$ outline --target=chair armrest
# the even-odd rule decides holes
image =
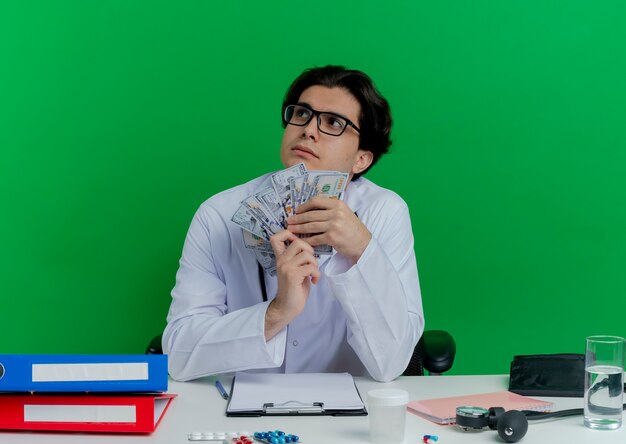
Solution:
[[[448,332],[441,330],[429,330],[424,332],[420,340],[422,349],[422,361],[423,367],[431,373],[438,374],[448,371],[452,366],[454,361],[456,350],[456,345],[454,340]]]

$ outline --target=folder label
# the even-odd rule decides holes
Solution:
[[[32,382],[56,382],[79,381],[128,381],[133,380],[137,381],[149,379],[148,370],[148,363],[73,363],[69,364],[32,364]]]
[[[133,405],[120,406],[116,405],[50,405],[40,404],[30,405],[26,404],[24,407],[24,422],[47,422],[70,423],[130,423],[132,424],[136,422],[136,407]]]

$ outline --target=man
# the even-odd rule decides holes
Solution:
[[[408,208],[399,196],[361,177],[388,149],[390,143],[391,117],[388,104],[365,73],[336,66],[307,69],[290,86],[283,103],[283,136],[280,155],[285,168],[303,162],[308,170],[330,170],[348,173],[351,180],[341,201],[317,196],[297,208],[296,215],[287,218],[288,228],[271,237],[271,244],[276,256],[276,277],[258,271],[255,255],[243,247],[240,227],[229,220],[242,200],[270,183],[270,174],[218,194],[203,203],[193,219],[185,243],[163,338],[164,352],[169,354],[170,373],[175,379],[187,380],[211,374],[245,370],[272,372],[348,372],[354,375],[368,374],[378,381],[389,381],[402,374],[424,329],[424,320]],[[333,255],[316,257],[312,247],[325,244],[334,247]]]

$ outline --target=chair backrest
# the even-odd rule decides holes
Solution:
[[[408,376],[423,376],[426,369],[430,374],[440,374],[449,370],[453,365],[456,352],[456,345],[454,340],[448,332],[441,330],[429,330],[424,332],[415,348],[410,361],[403,375]]]
[[[150,342],[145,352],[145,354],[163,354],[162,345],[162,334],[159,335],[154,337]]]
[[[403,376],[424,376],[424,369],[422,359],[423,353],[423,344],[422,337],[418,343],[415,348],[412,356],[406,369],[403,373]]]

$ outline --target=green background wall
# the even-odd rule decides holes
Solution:
[[[448,329],[458,341],[457,373],[505,373],[514,354],[582,352],[586,334],[625,334],[626,282],[626,56],[626,3],[619,1],[397,1],[326,2],[98,1],[25,2],[4,0],[0,5],[0,289],[2,305],[0,353],[71,352],[142,353],[149,338],[163,329],[185,232],[196,209],[210,195],[281,166],[277,155],[281,136],[280,103],[288,83],[307,66],[335,63],[368,71],[391,103],[395,118],[393,151],[367,177],[403,195],[411,210],[427,327]]]

